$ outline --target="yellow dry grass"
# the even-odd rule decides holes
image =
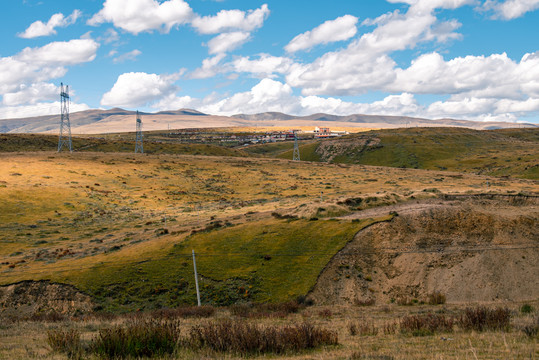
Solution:
[[[263,326],[281,326],[287,324],[298,324],[306,321],[314,325],[337,332],[340,345],[321,348],[296,354],[251,356],[247,358],[305,360],[316,359],[334,359],[347,360],[364,359],[413,360],[442,359],[446,360],[469,359],[485,360],[496,359],[519,359],[526,360],[539,358],[539,337],[529,338],[519,330],[519,325],[529,320],[530,316],[519,313],[517,305],[511,303],[513,315],[512,329],[508,331],[489,331],[481,332],[456,330],[449,333],[438,333],[427,336],[414,336],[397,332],[393,334],[384,334],[383,329],[385,324],[398,323],[399,319],[407,315],[442,312],[449,316],[458,314],[465,306],[399,306],[393,305],[365,307],[310,307],[284,318],[265,318],[252,320]],[[66,359],[65,355],[53,353],[46,343],[47,330],[72,328],[81,331],[83,343],[87,344],[97,334],[97,330],[121,323],[126,319],[104,320],[89,319],[82,321],[66,321],[58,323],[26,322],[7,324],[0,327],[0,359]],[[239,359],[246,358],[231,354],[213,353],[207,350],[194,351],[180,348],[177,354],[166,359]],[[362,324],[371,323],[379,330],[377,335],[351,335],[349,329],[351,323]],[[189,328],[208,320],[205,319],[181,319],[181,326],[186,336]],[[219,309],[212,319],[234,318],[227,309]],[[490,304],[490,306],[502,306],[506,304]]]
[[[81,266],[124,259],[147,257],[165,250],[182,239],[187,231],[202,227],[212,219],[229,219],[234,223],[241,223],[265,216],[274,210],[295,208],[303,204],[310,206],[314,203],[332,204],[341,199],[360,196],[383,196],[390,193],[408,197],[412,193],[430,194],[434,191],[446,193],[458,193],[487,191],[486,182],[490,181],[488,191],[497,192],[533,192],[539,190],[539,185],[533,181],[510,179],[499,179],[473,175],[458,175],[442,172],[348,165],[337,165],[269,159],[230,158],[195,156],[84,153],[62,154],[41,152],[4,154],[0,155],[0,220],[2,229],[0,236],[0,264],[1,282],[5,284],[53,271],[56,267]],[[33,261],[40,250],[71,249],[75,254],[47,261]],[[156,236],[154,231],[163,227],[166,216],[169,235]],[[105,253],[104,248],[121,244],[119,252]],[[89,242],[97,237],[103,241],[99,244]],[[99,247],[99,251],[91,252],[93,247]],[[23,260],[14,267],[9,266]]]

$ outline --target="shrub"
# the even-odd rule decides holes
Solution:
[[[462,329],[467,330],[483,331],[488,330],[506,330],[510,328],[511,313],[509,309],[500,307],[492,309],[482,306],[481,307],[471,308],[467,308],[458,320],[458,324]]]
[[[529,338],[533,338],[536,337],[539,333],[539,316],[537,317],[536,317],[533,323],[528,324],[521,327],[521,331],[525,333]]]
[[[229,309],[232,315],[243,317],[249,317],[251,313],[252,308],[252,304],[234,304],[229,307]]]
[[[524,304],[520,309],[521,313],[525,314],[529,314],[534,312],[534,307],[529,304]]]
[[[392,322],[388,322],[384,323],[382,330],[383,329],[384,336],[385,335],[392,335],[396,333],[397,327],[397,322],[395,321],[390,321]]]
[[[321,309],[318,313],[319,317],[324,318],[330,319],[333,315],[332,311],[330,309],[324,308],[326,309]]]
[[[446,299],[445,295],[440,292],[436,291],[428,295],[428,304],[433,305],[438,305],[445,304],[446,300]]]
[[[232,305],[230,308],[231,313],[236,316],[247,318],[258,318],[285,317],[293,313],[297,313],[302,307],[298,302],[294,301],[288,301],[290,302],[278,303],[274,303],[258,304],[254,305],[250,304],[240,304]]]
[[[372,321],[367,321],[363,320],[360,322],[351,322],[349,325],[349,329],[350,335],[354,336],[358,335],[365,336],[373,336],[378,334],[378,329],[377,329]]]
[[[307,296],[303,295],[301,295],[297,297],[296,302],[300,305],[310,306],[314,305],[314,301],[311,299],[307,298]]]
[[[100,330],[96,338],[93,339],[89,350],[100,357],[107,358],[151,357],[172,354],[175,350],[180,335],[179,322],[150,319],[151,320],[130,320],[125,327],[119,326]]]
[[[452,332],[454,322],[453,319],[441,314],[435,314],[429,313],[422,315],[412,315],[403,317],[400,321],[400,328],[402,333],[410,333],[414,336],[421,336],[432,335],[437,332]]]
[[[60,353],[65,353],[69,359],[75,359],[81,358],[82,354],[82,348],[80,339],[81,335],[79,331],[72,329],[68,329],[64,330],[60,329],[58,330],[49,330],[47,333],[47,344],[51,347],[52,351]]]
[[[37,312],[31,315],[30,319],[31,321],[48,322],[59,322],[64,320],[65,319],[64,315],[61,314],[54,310],[47,312]]]
[[[271,353],[280,354],[291,351],[298,351],[315,348],[322,345],[336,345],[338,341],[337,334],[332,331],[321,329],[307,323],[292,326],[268,327],[252,324],[244,320],[224,320],[216,322],[209,322],[205,324],[195,326],[191,329],[188,342],[195,348],[208,348],[217,352],[229,352],[237,354],[252,354]]]

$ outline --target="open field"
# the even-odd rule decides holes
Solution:
[[[71,284],[92,295],[105,308],[133,310],[142,307],[174,306],[195,300],[189,258],[191,248],[199,253],[204,296],[210,303],[221,304],[232,303],[240,299],[259,301],[285,301],[307,292],[330,257],[341,249],[363,227],[373,222],[388,220],[388,213],[365,220],[330,220],[356,209],[336,204],[342,200],[357,196],[371,197],[371,206],[389,204],[413,198],[432,197],[438,193],[490,192],[531,193],[538,191],[534,181],[412,170],[288,161],[284,160],[197,156],[82,153],[64,154],[42,152],[38,153],[6,153],[2,155],[0,184],[2,235],[1,262],[2,283],[45,279]],[[327,255],[303,268],[299,286],[286,283],[286,273],[306,260],[309,253]],[[220,274],[212,263],[223,259],[212,255],[239,253],[250,255],[238,262],[227,260]],[[270,214],[281,209],[297,209],[298,218],[279,219]],[[283,279],[263,270],[265,265],[281,261]],[[305,257],[263,259],[264,255],[305,253]],[[228,238],[237,240],[238,244],[227,248]],[[325,242],[320,249],[315,241]],[[178,274],[170,278],[171,270]]]
[[[149,141],[144,144],[151,154],[131,154],[133,143],[122,139],[73,139],[80,153],[55,153],[56,137],[25,135],[0,137],[0,318],[6,321],[0,328],[0,358],[29,358],[64,359],[65,355],[51,353],[48,345],[43,345],[47,329],[72,328],[81,332],[85,345],[102,329],[127,322],[126,318],[95,319],[109,313],[142,312],[197,304],[191,250],[195,251],[203,305],[219,306],[210,320],[241,317],[235,307],[298,301],[316,304],[287,315],[276,305],[276,315],[247,316],[261,326],[280,326],[308,322],[337,333],[340,344],[263,357],[362,359],[475,359],[508,358],[537,359],[537,337],[528,337],[520,329],[539,315],[519,313],[520,306],[529,302],[537,310],[539,261],[538,204],[539,184],[536,179],[537,131],[509,130],[488,133],[456,129],[449,133],[434,133],[429,129],[406,129],[388,133],[358,134],[323,142],[303,140],[301,162],[282,159],[291,143],[266,144],[240,149],[212,145]],[[451,330],[418,336],[398,330],[384,334],[384,327],[412,314],[436,313],[458,318],[470,303],[511,307],[511,326],[500,330],[478,332],[462,329],[456,322]],[[243,355],[185,347],[174,354],[174,358],[235,358]],[[352,322],[365,323],[378,334],[351,335],[349,328]],[[181,318],[182,337],[206,320]],[[448,303],[442,306],[422,305],[436,292]],[[354,164],[369,158],[374,162],[393,167]],[[63,317],[60,323],[35,322]],[[436,347],[438,358],[424,351]],[[354,153],[360,141],[367,149]],[[402,159],[416,164],[397,165]]]

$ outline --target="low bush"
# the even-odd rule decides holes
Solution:
[[[51,348],[53,352],[63,353],[66,354],[69,359],[77,359],[82,357],[83,350],[80,339],[81,335],[79,331],[72,329],[49,330],[47,333],[47,343]]]
[[[172,354],[175,350],[180,336],[179,321],[167,321],[152,319],[150,320],[131,320],[124,326],[116,326],[111,328],[100,330],[97,336],[90,345],[90,351],[100,357],[109,359],[114,358],[146,357],[161,356]]]
[[[362,320],[358,322],[353,322],[349,323],[349,329],[350,335],[354,336],[358,335],[365,336],[373,336],[378,334],[378,330],[372,321],[368,321]]]
[[[396,333],[398,325],[396,321],[385,322],[382,328],[384,335],[393,335]]]
[[[533,306],[529,304],[523,304],[520,309],[521,313],[525,314],[529,314],[534,312],[535,310]]]
[[[296,301],[299,305],[310,306],[314,305],[314,301],[311,299],[307,298],[307,296],[303,295],[299,295],[296,300]]]
[[[300,305],[297,301],[288,301],[290,302],[278,303],[254,304],[236,304],[229,307],[231,314],[239,317],[250,318],[282,318],[288,316],[289,314],[296,313],[304,306]]]
[[[217,352],[226,352],[244,355],[267,353],[281,354],[292,351],[298,351],[315,348],[324,345],[336,345],[338,341],[337,334],[332,331],[321,329],[307,323],[291,326],[274,326],[264,327],[250,323],[244,320],[224,320],[195,326],[191,329],[188,340],[191,346],[198,348],[207,348]]]
[[[435,314],[430,313],[422,315],[412,315],[403,317],[400,321],[400,328],[402,333],[410,333],[414,336],[421,336],[432,335],[438,332],[449,332],[453,331],[454,320],[442,314]]]
[[[510,328],[511,314],[510,310],[507,308],[498,307],[493,309],[482,306],[474,308],[467,308],[458,320],[458,324],[461,329],[466,330],[484,331],[489,330],[507,330]]]
[[[428,304],[433,305],[438,305],[445,304],[446,300],[446,299],[445,295],[440,292],[436,291],[428,295],[427,300]]]
[[[532,322],[525,325],[521,326],[520,330],[527,336],[530,338],[534,338],[538,336],[539,334],[539,316],[532,321]]]
[[[325,308],[318,311],[318,315],[319,317],[328,319],[332,317],[333,316],[333,312],[329,309]]]
[[[52,310],[53,311],[45,312],[37,312],[31,315],[29,319],[29,320],[39,322],[59,322],[65,320],[65,316],[61,314],[56,311]]]

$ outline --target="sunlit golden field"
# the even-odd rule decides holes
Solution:
[[[217,306],[294,301],[312,292],[324,272],[334,266],[335,256],[356,238],[359,232],[377,224],[392,223],[398,214],[389,205],[429,202],[431,208],[447,194],[465,194],[538,195],[539,183],[535,180],[442,171],[274,159],[266,157],[241,157],[241,151],[231,150],[236,157],[168,154],[19,152],[0,153],[0,286],[31,280],[71,285],[83,295],[74,305],[64,300],[48,303],[49,297],[22,300],[17,309],[6,302],[0,315],[7,319],[17,316],[27,319],[59,311],[65,320],[57,323],[27,321],[0,325],[0,358],[20,359],[31,358],[64,359],[65,355],[53,353],[45,342],[47,329],[69,328],[78,329],[87,343],[102,328],[126,319],[67,321],[71,315],[86,316],[93,313],[147,311],[196,304],[191,253],[195,249],[203,304]],[[456,329],[454,333],[419,336],[402,333],[383,334],[384,325],[407,315],[428,312],[458,314],[467,304],[449,304],[436,307],[418,304],[405,306],[389,302],[366,307],[355,305],[325,307],[319,304],[304,308],[297,314],[252,320],[258,324],[281,325],[307,321],[338,332],[339,344],[278,357],[300,359],[485,359],[500,358],[533,359],[538,357],[537,338],[528,338],[519,330],[522,323],[533,321],[535,315],[519,314],[520,303],[507,302],[514,314],[512,330],[477,333]],[[183,349],[174,358],[235,358],[239,355]],[[349,326],[354,321],[372,323],[378,330],[376,335],[350,335]],[[535,221],[532,202],[528,210],[514,211],[524,225]],[[220,307],[212,319],[235,318],[228,307]],[[183,319],[184,332],[205,320]],[[277,153],[282,148],[278,144],[262,150]],[[196,145],[190,150],[204,151],[204,145]],[[428,348],[436,348],[436,354],[429,353]]]

